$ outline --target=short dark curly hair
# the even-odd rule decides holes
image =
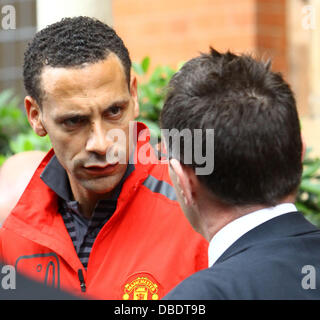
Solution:
[[[123,42],[113,29],[104,23],[96,19],[81,16],[72,18],[65,18],[58,22],[48,26],[37,33],[28,45],[24,55],[23,75],[25,88],[28,94],[35,99],[41,107],[44,92],[41,87],[40,78],[44,66],[59,67],[73,67],[80,66],[84,63],[94,63],[104,59],[112,52],[117,55],[123,65],[129,86],[130,82],[131,60],[128,51]]]

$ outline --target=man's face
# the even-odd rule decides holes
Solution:
[[[51,140],[53,148],[58,159],[67,172],[72,186],[77,186],[95,194],[105,194],[111,192],[119,183],[125,172],[129,155],[129,122],[138,116],[138,105],[136,93],[136,80],[131,80],[130,92],[123,67],[118,57],[110,53],[107,58],[96,63],[76,68],[62,68],[44,67],[41,78],[41,84],[44,95],[40,117],[42,123]],[[126,136],[126,141],[121,144],[107,137],[108,132],[112,129],[122,129]],[[126,151],[126,163],[120,163],[109,160],[108,153],[116,153],[122,151]]]

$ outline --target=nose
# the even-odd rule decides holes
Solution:
[[[86,144],[86,151],[96,153],[102,155],[106,155],[107,150],[110,142],[108,141],[106,133],[101,124],[96,123],[92,125],[91,132]]]

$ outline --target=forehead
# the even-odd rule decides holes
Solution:
[[[123,65],[119,59],[115,54],[111,53],[106,59],[97,62],[74,67],[54,67],[48,66],[44,67],[41,76],[41,86],[44,93],[44,100],[52,98],[61,98],[65,99],[77,97],[80,98],[84,98],[92,96],[92,93],[98,95],[107,91],[109,95],[116,95],[129,93],[127,81]]]

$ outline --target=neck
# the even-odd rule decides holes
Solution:
[[[208,208],[202,211],[201,216],[203,235],[209,242],[216,233],[229,223],[242,216],[255,211],[265,208],[265,206],[258,206],[238,207],[234,207],[223,205],[221,203],[214,206]]]
[[[240,217],[258,210],[263,209],[269,207],[265,205],[232,206],[224,204],[219,201],[215,200],[209,204],[204,201],[201,201],[201,207],[196,208],[198,213],[201,218],[200,223],[201,234],[209,241],[212,239],[215,234],[225,226],[236,219]],[[288,196],[280,201],[278,204],[285,203],[294,203],[296,197],[292,196]]]
[[[112,196],[112,192],[100,194],[94,192],[84,188],[79,183],[75,182],[69,177],[70,185],[72,193],[74,198],[79,204],[80,211],[86,218],[90,218],[92,215],[98,201],[103,199],[107,199],[111,197]]]

